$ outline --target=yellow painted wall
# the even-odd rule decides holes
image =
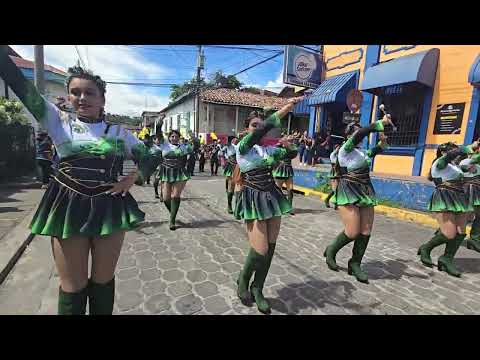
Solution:
[[[358,70],[358,69],[362,70],[360,76],[360,84],[363,78],[363,69],[365,65],[365,61],[366,55],[367,45],[325,45],[324,48],[325,60],[327,63],[329,59],[334,57],[344,52],[360,48],[363,49],[363,56],[360,62],[350,65],[340,69],[328,70],[327,68],[326,75],[327,78],[352,71]],[[356,54],[352,55],[346,55],[334,60],[336,64],[340,64],[350,62],[349,59]]]
[[[374,172],[392,174],[403,175],[410,176],[413,168],[414,157],[404,156],[382,155],[376,155],[374,162]]]
[[[428,176],[429,171],[432,163],[436,155],[436,149],[426,149],[424,153],[424,156],[422,165],[421,176]]]
[[[395,58],[434,48],[440,49],[440,55],[435,88],[426,139],[426,144],[440,144],[448,141],[452,141],[458,144],[463,144],[467,126],[473,88],[468,82],[468,73],[477,55],[480,54],[480,45],[418,45],[415,48],[386,55],[381,50],[380,61],[384,61]],[[465,107],[461,133],[453,135],[433,135],[434,124],[435,120],[437,105],[448,103],[459,103],[466,102]]]

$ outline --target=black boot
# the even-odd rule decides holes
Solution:
[[[254,279],[251,285],[250,289],[252,297],[256,304],[258,309],[261,313],[268,314],[272,311],[268,300],[264,297],[263,293],[263,289],[266,278],[272,261],[275,250],[276,244],[274,243],[270,243],[267,255],[262,262],[259,263],[259,268],[256,269]]]
[[[171,198],[171,206],[170,219],[170,223],[169,227],[171,231],[176,230],[176,218],[177,214],[180,204],[181,200],[177,197],[178,198]]]
[[[331,198],[332,198],[335,193],[335,191],[331,191],[328,195],[326,199],[325,200],[325,206],[328,208],[330,208],[330,204],[329,202]]]
[[[343,232],[338,235],[333,243],[327,247],[323,255],[326,257],[326,262],[330,270],[337,271],[340,269],[336,263],[336,255],[340,249],[348,244],[354,240],[347,237],[344,232]]]
[[[171,212],[171,200],[173,199],[164,199],[164,201],[163,201],[165,206],[169,212],[170,214]]]
[[[247,306],[251,306],[251,299],[249,295],[249,283],[254,271],[258,269],[265,260],[267,255],[262,255],[258,253],[251,247],[250,250],[245,260],[244,266],[239,275],[237,282],[238,287],[237,290],[237,295],[243,304]]]
[[[457,277],[461,277],[461,272],[456,268],[453,262],[455,255],[464,239],[467,234],[458,234],[455,238],[447,241],[444,255],[440,256],[438,260],[438,271],[446,271],[450,275]]]
[[[470,237],[471,238],[467,240],[466,244],[468,249],[474,250],[478,252],[480,252],[480,218],[479,218],[475,215],[474,221],[473,222],[471,226]]]
[[[229,214],[233,214],[232,205],[232,201],[234,194],[233,192],[227,192],[227,198],[228,206],[227,211]]]
[[[448,240],[439,229],[435,233],[431,240],[421,246],[418,250],[417,255],[420,255],[420,259],[422,264],[428,267],[433,267],[433,263],[431,257],[431,252],[434,248],[443,244],[447,242]]]
[[[371,235],[365,235],[361,234],[355,239],[352,253],[352,257],[348,263],[348,274],[354,276],[360,282],[364,283],[368,283],[368,277],[366,273],[362,270],[360,266],[368,244]]]
[[[293,209],[293,196],[294,198],[293,190],[288,190],[288,200],[292,209],[290,212],[290,215],[295,215]]]
[[[89,307],[89,315],[112,315],[113,311],[115,288],[115,277],[112,280],[105,284],[100,284],[93,282],[90,278],[88,287]]]
[[[86,310],[88,287],[86,287],[82,290],[78,292],[72,293],[63,291],[59,286],[58,311],[58,315],[85,315]]]

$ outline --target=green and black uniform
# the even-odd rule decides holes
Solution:
[[[338,180],[336,189],[333,197],[332,202],[339,206],[353,205],[359,207],[371,207],[377,205],[374,189],[370,179],[370,169],[371,159],[383,150],[384,146],[380,143],[373,148],[366,151],[358,147],[361,143],[363,139],[373,132],[383,132],[384,129],[382,121],[377,121],[369,126],[358,129],[339,149],[336,160],[336,167],[333,174]],[[334,242],[327,247],[324,254],[328,266],[331,270],[338,271],[338,267],[336,263],[335,257],[338,251],[350,242],[354,241],[352,256],[348,263],[348,273],[355,276],[358,281],[368,283],[368,276],[361,270],[360,265],[369,242],[370,235],[359,234],[356,239],[351,239],[346,236],[345,232],[341,232],[337,237]]]
[[[31,221],[30,228],[33,234],[55,237],[62,241],[73,241],[72,236],[94,237],[110,235],[119,231],[131,230],[145,218],[131,194],[113,196],[106,193],[117,180],[118,161],[125,155],[135,159],[143,176],[147,172],[149,152],[143,143],[118,124],[109,124],[100,118],[95,121],[78,117],[74,119],[43,98],[9,58],[4,47],[0,47],[0,76],[16,94],[31,113],[48,133],[54,144],[59,158],[57,169]],[[113,308],[114,294],[114,278],[108,284],[96,284],[90,281],[88,287],[77,293],[67,293],[60,289],[58,309],[60,314],[84,314],[88,295],[90,299],[90,314],[111,313]]]
[[[255,220],[261,221],[280,216],[291,211],[291,206],[289,202],[275,183],[272,174],[272,168],[280,161],[288,158],[293,159],[297,153],[296,147],[288,148],[272,146],[260,146],[259,144],[264,135],[271,129],[275,127],[280,127],[280,119],[276,113],[265,119],[265,126],[256,129],[244,137],[237,146],[237,162],[242,174],[243,186],[235,207],[235,217],[246,221]],[[263,255],[258,253],[251,247],[238,281],[238,296],[244,304],[249,301],[248,290],[250,279],[255,272],[255,276],[250,288],[251,294],[261,312],[266,313],[270,312],[270,306],[264,297],[262,292],[265,280],[274,254],[275,244],[270,242],[267,254]]]
[[[480,153],[474,153],[470,145],[469,150],[469,157],[461,161],[459,165],[464,173],[465,192],[466,192],[469,202],[470,207],[471,207],[478,212],[478,207],[480,207]],[[475,214],[474,220],[471,226],[470,238],[467,242],[467,246],[469,249],[473,249],[480,253],[480,218]]]
[[[278,164],[274,169],[272,173],[274,179],[279,180],[285,181],[289,179],[293,179],[294,175],[294,172],[292,164],[292,159],[288,158],[285,159],[281,160],[280,160]],[[291,189],[287,191],[287,193],[288,199],[290,203],[290,205],[293,209],[293,189]]]
[[[162,136],[160,136],[160,144],[158,145],[161,150],[161,167],[159,173],[159,181],[171,184],[179,182],[187,181],[191,178],[186,169],[186,165],[187,155],[193,153],[193,146],[190,144],[177,144],[165,143]],[[176,227],[175,223],[177,214],[181,201],[180,197],[176,197],[169,199],[163,199],[165,205],[170,213],[170,229],[175,231]]]
[[[435,160],[432,165],[430,173],[435,185],[435,189],[428,204],[428,209],[433,212],[445,212],[457,214],[467,213],[473,210],[465,189],[464,174],[461,168],[455,161],[458,157],[470,153],[469,147],[464,146],[460,146]],[[433,263],[430,254],[435,247],[445,244],[445,250],[444,255],[440,256],[438,260],[438,270],[444,271],[453,276],[460,276],[461,272],[456,268],[453,262],[456,253],[459,247],[465,238],[465,234],[459,233],[452,239],[448,239],[441,231],[437,231],[434,235],[431,240],[421,246],[418,251],[421,261],[425,266],[432,267]]]

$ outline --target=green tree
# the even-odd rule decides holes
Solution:
[[[212,76],[208,82],[202,79],[199,83],[200,87],[205,88],[220,88],[239,89],[243,85],[234,75],[230,75],[226,76],[222,71],[218,70]],[[170,99],[174,101],[184,94],[191,92],[195,90],[197,85],[196,79],[192,79],[181,84],[176,84],[171,87]]]
[[[16,100],[9,100],[3,97],[0,97],[0,124],[6,124],[4,125],[15,124],[19,124],[24,125],[28,123],[27,117],[23,111],[23,107],[22,103]]]

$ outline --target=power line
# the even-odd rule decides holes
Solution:
[[[278,53],[262,61],[244,69],[232,75],[235,76],[251,69],[252,68],[262,64],[279,56],[284,53],[283,52],[284,51],[278,52],[276,52]]]
[[[246,47],[234,46],[230,46],[210,45],[205,45],[205,47],[214,48],[226,49],[235,50],[262,51],[273,52],[277,52],[281,50],[263,48],[254,48]]]
[[[146,83],[136,82],[120,82],[106,81],[106,83],[116,85],[125,85],[140,86],[163,87],[169,87],[177,84],[172,83],[150,83],[144,82]]]
[[[81,56],[77,45],[74,45],[75,48],[79,59],[84,68],[86,68],[85,64]]]

